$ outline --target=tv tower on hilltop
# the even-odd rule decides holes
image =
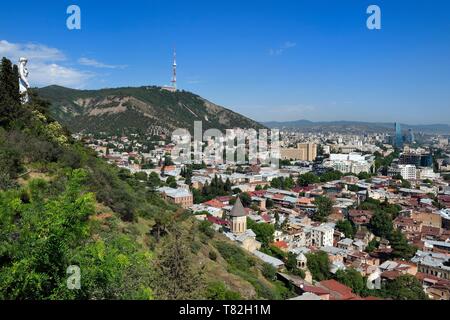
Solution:
[[[177,72],[176,53],[176,49],[174,48],[173,56],[173,60],[172,71],[173,72],[172,76],[171,85],[169,86],[163,86],[162,89],[168,91],[172,92],[176,92],[177,90]]]
[[[174,47],[173,64],[173,72],[172,79],[171,84],[172,82],[172,86],[176,91],[177,87],[177,74],[176,67],[177,69],[176,57],[176,50]]]

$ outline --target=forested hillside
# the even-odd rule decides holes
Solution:
[[[154,182],[109,165],[80,143],[73,141],[68,131],[50,116],[48,103],[33,94],[30,103],[21,106],[17,82],[17,67],[3,58],[0,69],[0,299],[229,299],[262,298],[281,299],[291,295],[290,291],[274,279],[274,271],[242,250],[211,229],[207,223],[200,223],[184,210],[164,202],[154,190]],[[67,268],[72,265],[79,266],[81,271],[81,287],[78,291],[67,288]]]
[[[195,121],[202,121],[204,129],[215,128],[222,130],[238,127],[243,128],[264,128],[260,124],[239,114],[210,102],[192,93],[184,91],[170,92],[157,87],[134,87],[93,90],[77,90],[56,86],[50,86],[36,90],[40,95],[51,103],[50,111],[55,118],[75,132],[87,132],[92,133],[105,132],[109,134],[116,134],[126,132],[136,132],[145,134],[158,132],[171,133],[174,129],[185,128],[192,131]]]

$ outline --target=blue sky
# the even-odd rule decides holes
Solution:
[[[400,122],[413,124],[450,123],[450,2],[446,0],[394,0],[386,1],[344,0],[276,1],[254,0],[164,1],[160,0],[96,1],[91,0],[53,1],[22,0],[20,8],[16,1],[3,1],[0,16],[0,54],[17,60],[21,54],[30,57],[30,79],[33,85],[40,86],[54,83],[76,88],[92,88],[170,84],[172,51],[176,45],[178,58],[178,84],[180,88],[194,92],[212,101],[260,121],[309,119],[318,121],[345,120]],[[373,31],[366,29],[366,9],[371,4],[379,4],[382,14],[382,29]],[[81,7],[82,29],[71,31],[66,28],[66,9],[72,3]]]

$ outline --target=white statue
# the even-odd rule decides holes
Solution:
[[[22,104],[28,103],[29,101],[28,90],[30,86],[28,80],[27,81],[28,75],[29,73],[27,68],[26,67],[28,61],[27,59],[22,57],[19,61],[19,90],[21,97]]]

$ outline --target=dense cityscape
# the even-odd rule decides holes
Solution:
[[[450,167],[448,135],[435,135],[419,134],[420,140],[416,140],[414,132],[410,129],[402,130],[401,124],[396,124],[391,133],[359,134],[345,134],[326,132],[305,134],[290,130],[281,132],[281,165],[278,169],[267,165],[247,165],[243,163],[204,163],[200,165],[173,162],[170,157],[174,144],[161,138],[144,144],[135,141],[143,141],[137,135],[96,138],[92,135],[76,135],[109,162],[128,170],[167,200],[188,209],[199,221],[208,221],[211,227],[276,269],[279,277],[296,287],[299,296],[291,299],[346,299],[373,298],[362,288],[348,287],[349,278],[374,279],[392,283],[412,276],[429,299],[450,299],[449,239],[450,235]],[[315,259],[323,254],[329,261],[329,274],[321,274],[308,263],[308,257]]]

